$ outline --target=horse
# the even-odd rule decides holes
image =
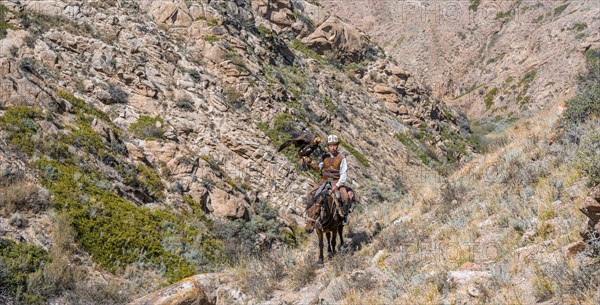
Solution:
[[[328,244],[328,257],[331,258],[336,254],[336,232],[339,236],[340,240],[340,247],[342,247],[344,243],[342,234],[343,232],[342,218],[338,212],[337,201],[333,192],[331,192],[331,183],[329,180],[325,185],[322,192],[316,196],[318,196],[317,202],[307,207],[306,211],[307,221],[305,231],[310,234],[316,229],[319,241],[319,257],[318,264],[323,265],[323,234],[325,231]]]

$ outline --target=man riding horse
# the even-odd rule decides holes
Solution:
[[[324,184],[330,179],[334,182],[331,190],[339,199],[341,196],[342,204],[342,212],[344,215],[342,223],[344,225],[348,225],[348,214],[350,209],[348,193],[346,189],[345,184],[347,177],[347,160],[343,154],[338,151],[339,143],[339,138],[335,135],[329,135],[327,138],[327,153],[322,156],[318,167],[321,171],[322,176],[320,180],[307,195],[308,205],[309,208],[317,199],[315,196],[318,190],[320,192]]]

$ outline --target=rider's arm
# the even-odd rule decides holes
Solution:
[[[340,177],[337,183],[335,184],[339,187],[343,186],[346,181],[347,177],[347,165],[346,158],[343,158],[340,165]]]

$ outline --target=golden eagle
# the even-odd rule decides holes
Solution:
[[[317,149],[322,150],[319,146],[321,139],[318,135],[314,135],[308,132],[289,131],[291,138],[286,141],[279,147],[278,152],[280,152],[287,147],[293,144],[295,147],[299,148],[298,157],[299,168],[302,170],[307,170],[311,162],[310,155]]]

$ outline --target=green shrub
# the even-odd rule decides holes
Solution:
[[[598,102],[600,99],[600,50],[591,50],[586,53],[587,68],[588,72],[580,77],[578,90],[576,96],[566,102],[566,109],[564,114],[565,120],[567,124],[575,124],[582,123],[591,118],[598,117],[600,116],[600,103]]]
[[[587,23],[583,22],[584,23],[575,23],[570,29],[570,30],[574,30],[578,32],[587,29],[588,27]]]
[[[469,7],[468,8],[473,11],[477,11],[478,8],[480,4],[481,0],[471,0],[470,3]]]
[[[220,40],[219,37],[218,37],[214,35],[208,35],[204,37],[203,36],[204,41],[205,41],[213,45]]]
[[[367,158],[348,143],[342,140],[340,140],[340,145],[346,149],[351,154],[355,157],[356,157],[360,164],[366,167],[369,167],[369,163]]]
[[[83,99],[75,97],[73,94],[64,89],[60,88],[56,90],[57,95],[71,103],[76,109],[76,114],[80,116],[80,117],[84,114],[97,118],[104,120],[106,122],[110,122],[110,119],[107,114],[87,104]]]
[[[498,89],[495,87],[492,89],[486,94],[485,99],[485,103],[486,109],[490,109],[493,104],[494,99],[497,95],[498,93]]]
[[[187,98],[181,98],[177,100],[175,106],[185,111],[189,111],[190,112],[195,110],[194,106],[194,102],[191,99]]]
[[[554,292],[552,286],[552,284],[547,278],[543,277],[537,277],[534,281],[533,285],[534,291],[534,295],[538,303],[546,301],[550,299],[554,296]]]
[[[204,270],[211,270],[226,262],[221,254],[222,244],[207,232],[201,230],[204,226],[196,226],[186,218],[178,217],[163,211],[143,208],[129,202],[114,194],[96,171],[85,172],[72,165],[66,165],[50,160],[39,160],[36,165],[42,174],[42,182],[53,193],[55,204],[69,215],[77,234],[76,241],[102,266],[112,271],[131,263],[144,263],[164,273],[171,282]]]
[[[123,90],[120,86],[112,84],[108,87],[108,93],[110,94],[112,102],[122,104],[127,103],[128,99],[129,96],[127,92]]]
[[[147,140],[164,139],[164,132],[162,126],[164,124],[164,120],[158,115],[154,117],[143,115],[138,118],[137,122],[130,125],[129,129],[139,138]],[[156,126],[159,125],[160,127]]]
[[[160,178],[157,174],[155,170],[151,167],[144,165],[140,165],[132,171],[128,172],[128,174],[125,178],[125,183],[128,185],[139,189],[147,195],[155,199],[162,199],[165,197],[164,190],[164,186]]]
[[[594,186],[600,184],[600,133],[597,129],[583,136],[582,142],[579,148],[577,156],[577,166],[584,175],[588,177],[589,181],[588,180],[589,185]]]
[[[37,148],[37,142],[32,139],[34,135],[38,134],[39,125],[35,121],[42,118],[42,113],[38,110],[30,107],[22,106],[12,106],[7,108],[5,113],[0,119],[0,125],[6,132],[8,136],[8,144],[15,146],[31,157]]]
[[[314,59],[318,61],[323,61],[323,58],[318,54],[307,46],[301,41],[295,38],[292,42],[292,48],[302,53],[308,57]]]
[[[254,213],[250,215],[249,220],[241,219],[237,219],[233,221],[218,222],[215,232],[220,238],[226,242],[227,249],[231,260],[235,260],[252,255],[256,255],[260,254],[271,247],[276,241],[291,240],[284,235],[284,225],[277,220],[278,216],[278,212],[270,207],[267,202],[257,201],[254,206]],[[258,238],[262,234],[260,243]]]
[[[25,292],[28,284],[28,278],[50,261],[50,257],[44,249],[38,246],[21,243],[17,243],[13,241],[0,238],[0,291],[6,290],[16,298],[19,304],[45,304],[44,299],[34,291],[32,294]]]
[[[257,30],[261,37],[266,38],[270,38],[276,36],[276,34],[272,31],[266,27],[262,25],[257,26]]]
[[[189,71],[188,69],[188,73],[192,79],[195,83],[200,83],[201,81],[201,75],[198,71],[194,69],[190,69]]]
[[[6,37],[7,31],[8,29],[12,29],[15,30],[16,28],[7,22],[5,18],[6,18],[6,13],[8,12],[8,8],[2,4],[0,4],[0,39],[2,39]]]
[[[431,166],[433,161],[428,155],[428,154],[423,151],[420,146],[411,136],[403,133],[398,133],[394,136],[412,152],[422,161],[424,165]]]
[[[568,7],[569,3],[565,3],[559,6],[554,9],[554,15],[555,17],[558,16]]]
[[[329,112],[334,113],[336,111],[336,107],[335,106],[331,100],[327,98],[324,98],[322,101],[326,108]]]

